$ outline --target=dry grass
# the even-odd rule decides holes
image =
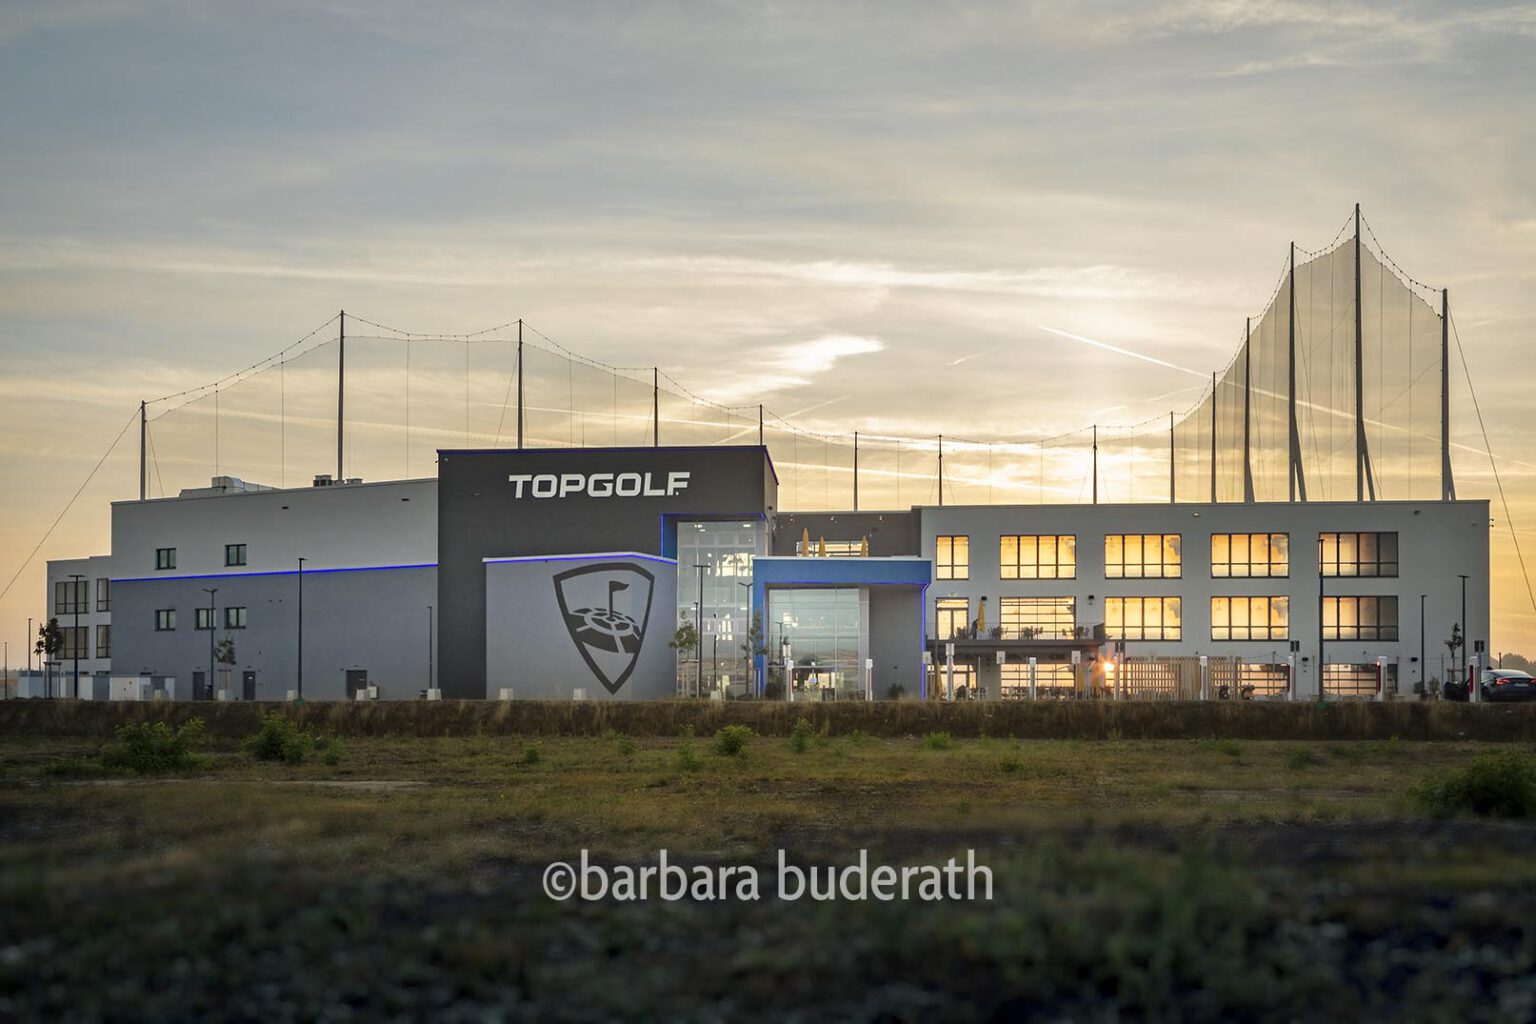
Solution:
[[[1536,742],[1536,706],[1471,705],[1435,702],[1268,703],[1246,702],[1146,703],[1075,702],[939,704],[913,701],[831,704],[671,701],[647,702],[446,701],[442,702],[310,703],[300,706],[251,703],[101,703],[58,701],[0,702],[0,735],[108,736],[123,722],[204,718],[213,736],[235,737],[254,733],[262,715],[275,707],[307,727],[344,736],[601,736],[614,731],[634,736],[673,737],[690,724],[699,736],[712,735],[727,724],[746,725],[762,736],[785,736],[803,718],[821,735],[919,736],[944,731],[957,738],[1012,737],[1024,739],[1172,739],[1195,738],[1325,740],[1329,739]]]

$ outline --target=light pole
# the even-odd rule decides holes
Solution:
[[[1320,533],[1318,545],[1319,566],[1318,571],[1318,662],[1317,666],[1318,702],[1322,703],[1324,699],[1325,653],[1325,594],[1324,589],[1325,569],[1323,537]]]
[[[718,679],[718,646],[719,630],[718,613],[712,613],[712,661],[711,684],[712,690]]]
[[[34,641],[33,634],[33,625],[34,619],[28,616],[27,637],[26,649],[27,653],[27,671],[30,679],[32,668],[32,655],[33,649],[32,645]]]
[[[71,641],[71,645],[73,657],[73,697],[79,699],[79,662],[80,646],[79,619],[81,602],[80,597],[80,581],[85,577],[81,574],[69,574],[72,581],[71,604],[73,611],[73,623]]]
[[[1426,645],[1426,601],[1427,595],[1420,594],[1421,604],[1420,643],[1420,673],[1421,691],[1424,699],[1428,699],[1427,680]]]
[[[429,674],[429,691],[434,688],[434,633],[433,606],[428,605],[428,650],[427,655]]]
[[[1461,582],[1461,623],[1462,641],[1460,649],[1461,660],[1460,671],[1461,676],[1466,680],[1467,670],[1467,662],[1466,653],[1469,640],[1469,632],[1466,613],[1466,586],[1469,576],[1465,574],[1458,574]],[[1469,693],[1472,683],[1468,679]]]
[[[708,563],[694,563],[694,567],[698,570],[698,600],[696,604],[696,659],[697,663],[695,697],[701,696],[702,690],[702,615],[704,604],[704,579],[705,571],[708,567]]]
[[[296,695],[297,701],[302,702],[303,698],[303,575],[304,565],[307,559],[299,556],[297,583],[298,592],[297,613],[297,666]]]
[[[210,594],[209,617],[209,665],[208,680],[205,688],[207,695],[207,699],[212,699],[215,693],[214,675],[215,657],[216,601],[216,595],[219,588],[202,588],[204,592]]]

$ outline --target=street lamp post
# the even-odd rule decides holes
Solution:
[[[214,674],[215,669],[216,594],[219,588],[203,588],[203,592],[210,594],[209,617],[209,667],[207,684],[205,688],[208,699],[213,699],[215,692]]]
[[[32,656],[34,639],[33,636],[33,625],[34,619],[28,616],[27,637],[26,636],[27,665],[27,671],[30,679],[32,669]]]
[[[71,605],[73,609],[73,623],[71,641],[71,645],[73,657],[73,696],[78,700],[80,695],[79,682],[79,659],[81,643],[79,620],[81,602],[80,597],[80,581],[85,577],[81,574],[71,574],[72,585],[71,598]]]
[[[297,613],[297,665],[296,696],[298,701],[302,702],[303,698],[303,571],[306,558],[300,557],[298,561],[298,569],[297,584],[298,590]]]
[[[698,570],[698,600],[696,606],[696,666],[697,664],[695,698],[702,696],[702,615],[704,604],[704,579],[705,571],[708,567],[708,563],[695,563],[694,567]]]
[[[1466,587],[1469,576],[1465,574],[1458,574],[1461,582],[1461,623],[1462,641],[1460,649],[1461,660],[1460,675],[1467,682],[1469,699],[1472,699],[1472,681],[1467,678],[1467,658],[1466,653],[1469,640],[1469,632],[1466,611]]]
[[[1318,700],[1320,704],[1324,700],[1325,660],[1325,593],[1324,589],[1325,569],[1323,536],[1319,534],[1318,555],[1319,560],[1318,575],[1318,659],[1317,668]]]
[[[429,691],[435,688],[434,677],[434,617],[433,606],[428,605],[428,650],[427,655],[429,674]]]
[[[1428,699],[1427,679],[1426,644],[1426,601],[1427,595],[1421,594],[1420,653],[1419,659],[1420,663],[1420,685],[1422,699]]]

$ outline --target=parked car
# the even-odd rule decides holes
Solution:
[[[1536,680],[1527,672],[1514,670],[1495,669],[1482,672],[1480,698],[1487,701],[1507,701],[1536,700]]]

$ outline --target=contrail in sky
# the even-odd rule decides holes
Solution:
[[[1208,373],[1181,366],[1158,358],[1101,341],[1042,325],[1036,325],[1038,329],[1091,346],[1199,377],[1208,380]]]

